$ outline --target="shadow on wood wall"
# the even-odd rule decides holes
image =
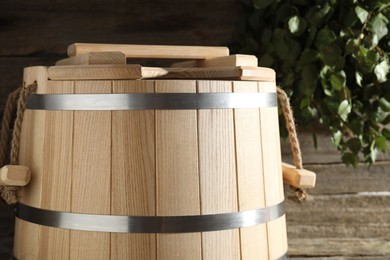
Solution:
[[[109,1],[101,0],[38,0],[32,1],[24,0],[0,0],[0,111],[1,115],[8,94],[22,84],[23,71],[24,67],[39,65],[53,65],[55,61],[66,57],[66,49],[69,44],[76,42],[116,43],[191,45],[226,45],[230,40],[235,28],[240,10],[239,1],[231,0],[194,0],[190,1],[176,0],[132,0],[128,1],[120,0]],[[4,204],[0,204],[0,259],[9,259],[11,251],[13,232],[13,220],[12,211]]]
[[[54,1],[44,0],[29,1],[25,0],[0,0],[0,105],[4,104],[4,100],[10,91],[22,83],[22,71],[23,67],[34,65],[51,65],[57,60],[66,57],[66,47],[73,42],[154,44],[193,45],[226,45],[230,40],[235,28],[240,10],[239,1],[233,0],[194,0],[190,1],[174,0],[132,0],[128,1],[118,0],[111,1],[95,0],[58,0]]]

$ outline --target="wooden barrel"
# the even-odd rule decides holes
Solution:
[[[216,80],[126,80],[113,78],[102,80],[49,80],[47,67],[31,67],[25,69],[24,84],[39,83],[36,98],[45,98],[27,106],[22,128],[20,154],[20,164],[29,166],[32,172],[32,182],[22,190],[17,208],[14,254],[17,259],[180,259],[244,259],[278,259],[286,256],[287,246],[285,219],[282,206],[284,199],[282,180],[280,144],[275,89],[275,82]],[[106,102],[129,98],[148,101],[146,106],[113,108]],[[241,95],[246,93],[255,98],[259,105],[246,107]],[[70,102],[50,100],[45,97],[69,98]],[[215,105],[215,99],[227,99],[231,101]],[[95,107],[88,107],[95,97]]]

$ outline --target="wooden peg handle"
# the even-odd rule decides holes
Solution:
[[[145,58],[178,59],[206,59],[216,57],[229,56],[229,49],[226,47],[221,47],[189,46],[180,46],[158,45],[137,45],[115,44],[103,44],[81,43],[75,43],[68,46],[68,56],[71,57],[82,54],[93,52],[121,52],[125,54],[127,58]]]
[[[30,182],[31,172],[29,168],[25,166],[17,165],[5,165],[7,166],[3,166],[0,170],[0,185],[11,186],[24,186],[28,184]]]
[[[283,162],[282,164],[282,168],[283,178],[284,182],[294,187],[299,188],[314,188],[316,180],[316,174],[313,172],[303,169],[296,169],[296,167],[292,165]]]

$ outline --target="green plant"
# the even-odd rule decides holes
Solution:
[[[378,151],[387,152],[390,138],[390,81],[388,77],[390,64],[389,58],[390,46],[389,28],[390,12],[390,4],[388,0],[291,0],[287,1],[275,0],[241,0],[244,15],[231,48],[233,52],[239,53],[254,54],[259,58],[259,65],[274,68],[277,73],[277,83],[289,94],[298,124],[308,127],[319,123],[331,133],[333,142],[341,153],[342,161],[348,165],[357,165],[361,154],[368,166],[375,162]]]

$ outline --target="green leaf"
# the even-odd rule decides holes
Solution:
[[[358,157],[355,154],[351,153],[344,153],[342,156],[342,161],[347,165],[351,165],[355,167],[358,165],[359,161]]]
[[[389,73],[390,69],[390,67],[387,61],[385,60],[375,66],[374,71],[375,74],[379,82],[382,83],[386,81],[387,81],[387,74]]]
[[[294,16],[290,18],[288,22],[288,26],[291,33],[295,35],[301,35],[307,28],[307,22],[302,18],[298,16]]]
[[[343,100],[340,104],[338,108],[338,114],[341,119],[346,122],[351,111],[351,105],[348,100]]]
[[[390,102],[386,100],[387,99],[383,97],[378,100],[380,108],[384,111],[386,112],[390,112]]]
[[[356,22],[357,20],[357,16],[354,10],[349,10],[345,16],[344,15],[343,21],[343,25],[348,28],[349,27],[353,26]]]
[[[314,6],[311,8],[310,8],[305,17],[307,21],[311,24],[316,27],[320,27],[324,21],[325,18],[328,13],[330,12],[331,8],[329,4],[327,3],[322,6],[322,9],[321,6]]]
[[[363,8],[359,6],[356,6],[355,8],[355,12],[361,23],[364,24],[366,22],[367,18],[368,18],[369,12],[367,11]]]
[[[337,130],[334,134],[333,132],[332,140],[333,144],[337,147],[339,146],[342,139],[342,134],[340,130]]]
[[[298,64],[301,66],[303,66],[313,62],[317,60],[318,58],[318,52],[314,50],[310,49],[305,49],[302,53],[299,59]]]
[[[317,85],[319,78],[319,69],[314,65],[310,64],[305,66],[302,71],[302,82],[303,84],[301,90],[304,93],[308,96],[311,96],[314,92],[317,86]]]
[[[333,89],[337,91],[341,91],[345,86],[346,80],[346,76],[344,71],[341,71],[337,73],[333,73],[330,78],[330,82]]]
[[[386,128],[385,127],[382,131],[382,135],[388,140],[390,140],[390,130]]]
[[[358,50],[359,44],[359,40],[357,39],[353,39],[353,38],[348,40],[345,46],[345,54],[348,55],[354,53]]]
[[[273,63],[274,63],[274,59],[270,54],[266,53],[262,56],[261,56],[258,63],[259,63],[259,66],[266,67],[272,67]]]
[[[333,43],[336,39],[336,37],[333,31],[330,30],[325,28],[319,31],[316,38],[315,44],[318,49],[322,49],[328,46]]]
[[[286,86],[292,86],[295,80],[295,74],[292,72],[288,73],[287,74],[284,78],[283,76],[283,85]]]
[[[272,38],[272,33],[273,33],[269,28],[265,28],[261,36],[261,43],[264,45],[269,44],[267,43],[271,42]]]
[[[356,70],[355,75],[356,82],[360,87],[362,86],[362,82],[363,78],[361,73],[357,71]]]
[[[257,9],[263,9],[270,5],[270,4],[274,2],[274,0],[253,0],[254,6]]]
[[[359,69],[363,74],[367,74],[372,73],[372,72],[380,57],[380,56],[375,49],[368,50],[362,46],[360,46],[358,51],[356,54],[357,61],[358,63]]]
[[[278,21],[280,21],[284,23],[288,21],[290,17],[291,17],[298,14],[299,12],[296,6],[289,4],[284,4],[280,6],[276,13],[276,17]]]
[[[258,48],[258,44],[256,40],[251,36],[247,36],[245,40],[245,44],[243,48],[240,49],[240,53],[243,54],[253,54],[257,52]]]
[[[379,41],[385,36],[388,34],[388,30],[387,25],[389,22],[388,20],[383,14],[379,13],[371,20],[370,25],[371,29],[378,37],[378,41]]]
[[[320,56],[324,63],[329,66],[334,67],[338,66],[339,69],[343,67],[338,65],[341,63],[345,60],[344,59],[342,56],[342,52],[340,48],[337,44],[333,44],[325,46],[320,54]]]
[[[299,55],[301,51],[301,47],[299,43],[292,38],[290,34],[286,31],[281,29],[276,29],[274,32],[273,38],[272,40],[275,46],[276,53],[277,53],[280,58],[285,60],[291,63],[293,63]]]
[[[383,151],[381,152],[386,152],[388,147],[387,146],[387,141],[385,137],[383,136],[378,136],[377,138],[376,136],[375,143],[379,150]]]
[[[357,138],[352,138],[348,140],[346,144],[347,144],[348,148],[355,154],[357,154],[359,151],[361,147],[361,141]]]

